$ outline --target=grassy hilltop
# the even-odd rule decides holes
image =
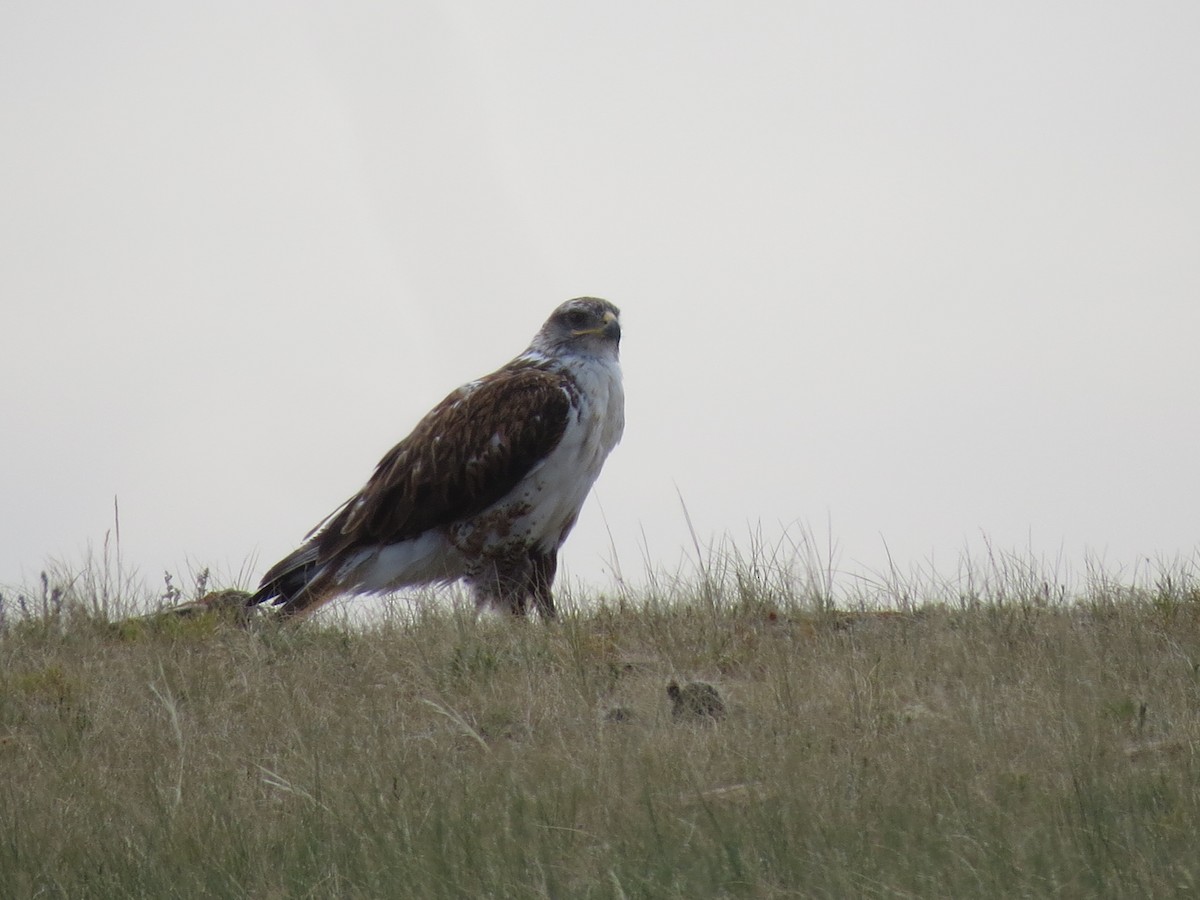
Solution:
[[[0,639],[0,897],[549,897],[553,898],[1195,896],[1200,883],[1200,589],[1166,578],[1153,590],[1097,589],[1074,601],[1017,588],[884,612],[836,610],[819,594],[777,592],[760,579],[704,577],[703,582],[577,604],[553,625],[485,617],[421,602],[362,626],[324,619],[283,627],[264,621],[243,630],[213,618],[112,623],[96,612],[96,599],[60,595],[19,607],[6,592]],[[713,684],[724,703],[724,718],[673,717],[665,686],[673,679]]]

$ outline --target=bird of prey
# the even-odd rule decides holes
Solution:
[[[465,581],[478,607],[492,607],[522,616],[533,606],[546,620],[556,615],[551,589],[556,572],[557,557],[609,453],[620,440],[624,426],[624,396],[619,360],[620,322],[618,308],[603,299],[584,297],[567,301],[555,309],[524,352],[498,370],[453,391],[418,422],[413,431],[385,455],[364,487],[313,529],[298,548],[269,569],[246,605],[273,603],[285,617],[307,614],[338,595],[383,593],[409,586]]]

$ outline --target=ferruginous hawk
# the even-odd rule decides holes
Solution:
[[[404,587],[464,580],[477,603],[524,615],[532,604],[545,619],[556,615],[551,589],[557,566],[557,557],[608,454],[619,441],[624,429],[624,397],[619,361],[620,311],[606,300],[584,297],[564,302],[551,315],[524,352],[498,371],[458,388],[427,414],[408,435],[386,454],[365,486],[309,533],[300,547],[269,568],[248,604],[274,603],[284,615],[305,615],[338,595],[385,593]]]

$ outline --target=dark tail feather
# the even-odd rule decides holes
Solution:
[[[319,562],[316,548],[306,544],[277,563],[266,572],[257,590],[246,602],[249,607],[269,602],[278,607],[278,615],[285,617],[300,616],[312,611],[332,597],[327,573],[330,567]]]

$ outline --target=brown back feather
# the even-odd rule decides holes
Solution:
[[[529,365],[509,366],[479,382],[472,390],[459,389],[449,395],[419,422],[412,432],[385,455],[365,487],[317,529],[314,535],[321,559],[328,560],[361,544],[389,544],[416,537],[425,531],[479,513],[503,497],[560,442],[570,413],[569,392],[573,386],[562,376]]]

